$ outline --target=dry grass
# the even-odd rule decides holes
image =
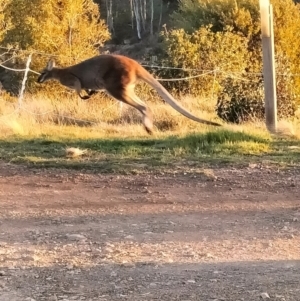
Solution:
[[[292,122],[285,120],[281,120],[278,122],[277,129],[275,135],[277,135],[279,137],[286,138],[293,137],[297,137],[298,135],[298,133],[296,131],[295,126]]]
[[[141,114],[134,109],[113,99],[109,98],[104,94],[100,94],[87,101],[82,101],[73,93],[59,96],[55,99],[44,95],[31,96],[27,95],[19,110],[16,102],[0,102],[0,137],[4,138],[13,135],[27,136],[54,135],[57,133],[64,133],[73,137],[115,137],[119,136],[126,137],[143,137],[147,136],[142,124]],[[147,102],[154,115],[155,136],[159,137],[169,135],[185,134],[195,132],[203,132],[216,129],[213,127],[199,124],[188,119],[163,102],[160,98],[159,100]],[[180,103],[194,114],[205,119],[220,122],[217,117],[214,110],[215,101],[203,99],[198,99],[188,96],[180,98]],[[223,124],[226,129],[232,131],[246,131],[250,133],[268,135],[264,122],[258,121],[241,125],[227,124]],[[278,123],[278,136],[297,136],[299,125],[298,118],[292,122],[282,121]]]
[[[42,135],[51,136],[59,135],[73,138],[120,137],[148,137],[143,127],[141,114],[132,108],[100,93],[88,101],[82,101],[74,93],[67,93],[63,95],[59,95],[55,98],[41,94],[35,96],[27,95],[19,109],[16,99],[14,103],[12,100],[0,102],[0,138],[5,138],[13,135],[38,137]],[[162,137],[172,135],[181,135],[198,132],[202,133],[216,128],[194,122],[186,118],[158,98],[154,101],[147,101],[154,115],[155,137]],[[194,114],[202,118],[219,122],[214,110],[215,101],[186,96],[179,100],[181,104]],[[292,121],[282,120],[278,123],[278,129],[274,136],[284,138],[300,138],[299,123],[300,118],[296,118]],[[266,136],[269,135],[264,123],[259,121],[243,124],[244,125],[223,124],[226,130],[237,132],[244,132]]]
[[[74,94],[68,97],[62,96],[62,101],[41,95],[35,97],[31,96],[26,97],[20,109],[16,111],[17,103],[5,102],[0,103],[0,128],[1,132],[0,136],[19,135],[36,135],[47,134],[69,126],[77,128],[76,132],[90,132],[97,131],[97,135],[112,136],[118,135],[135,137],[147,135],[144,130],[140,113],[134,109],[117,101],[101,95],[95,97],[88,101],[82,101]],[[160,101],[148,103],[153,112],[156,134],[167,133],[185,133],[193,131],[202,131],[207,129],[207,127],[189,120],[175,111],[168,104],[164,104],[160,99]],[[185,97],[179,101],[188,109],[197,115],[210,120],[218,119],[213,111],[213,104],[203,100],[199,100],[189,97]]]
[[[104,96],[98,95],[89,101],[81,101],[75,94],[63,95],[54,99],[43,95],[31,96],[27,95],[20,108],[12,101],[0,102],[0,156],[0,160],[26,163],[45,166],[65,166],[77,168],[88,167],[111,171],[126,169],[135,170],[151,166],[162,168],[184,165],[188,162],[209,164],[213,162],[240,162],[245,163],[258,158],[294,164],[299,161],[299,148],[288,148],[293,146],[299,147],[297,136],[299,125],[298,118],[293,121],[293,135],[286,135],[278,139],[279,133],[275,136],[268,132],[263,122],[259,121],[240,125],[233,125],[225,124],[221,129],[197,123],[186,118],[161,101],[148,100],[148,104],[153,112],[155,132],[153,136],[149,136],[143,127],[140,113],[134,109]],[[199,117],[220,122],[214,111],[214,101],[185,97],[180,100],[182,105]],[[280,123],[279,129],[284,127]],[[287,127],[290,133],[292,128]]]

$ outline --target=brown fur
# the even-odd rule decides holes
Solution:
[[[54,68],[54,62],[50,60],[45,68],[41,73],[37,81],[40,83],[52,79],[57,80],[63,85],[75,90],[82,99],[87,99],[98,91],[104,89],[113,97],[135,108],[141,112],[143,116],[143,123],[148,133],[152,133],[153,124],[151,111],[139,98],[134,91],[137,80],[141,79],[153,87],[164,100],[176,110],[185,116],[197,122],[217,126],[221,124],[201,119],[193,115],[180,105],[158,81],[145,69],[137,62],[127,57],[119,55],[99,55],[72,66],[64,68]],[[86,91],[87,95],[83,96],[81,94],[82,89]]]

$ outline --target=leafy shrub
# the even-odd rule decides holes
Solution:
[[[173,30],[165,37],[164,47],[167,54],[167,58],[163,60],[163,63],[176,67],[186,69],[194,69],[195,71],[170,70],[166,68],[159,76],[170,77],[188,77],[201,74],[203,71],[203,76],[192,79],[182,82],[169,82],[169,88],[181,89],[181,92],[197,95],[206,96],[211,92],[213,85],[217,91],[220,84],[215,76],[214,70],[219,70],[230,72],[239,72],[245,70],[247,65],[244,63],[248,61],[247,40],[239,35],[232,32],[232,28],[226,28],[226,31],[214,33],[211,29],[211,26],[204,26],[191,34],[187,33],[183,29]]]
[[[297,76],[293,75],[291,64],[289,60],[286,55],[281,54],[277,54],[276,61],[276,82],[277,100],[277,104],[278,116],[283,118],[287,117],[294,116],[297,108],[297,104],[299,104],[299,100],[296,93],[298,89],[297,84]]]
[[[18,51],[18,55],[19,63],[24,66],[24,58],[33,51],[32,68],[38,70],[44,67],[50,55],[54,57],[58,65],[70,65],[99,53],[99,47],[111,37],[103,20],[100,20],[99,6],[91,0],[31,0],[10,0],[8,4],[3,11],[4,17],[4,22],[9,21],[12,25],[4,34],[1,43],[4,46],[18,48],[23,51]]]
[[[3,36],[7,30],[9,30],[11,26],[11,23],[9,19],[6,19],[5,21],[5,14],[4,12],[10,0],[0,0],[0,40],[2,40]]]
[[[260,18],[259,1],[255,0],[180,0],[178,10],[172,16],[174,26],[179,29],[164,34],[165,44],[165,64],[172,64],[178,67],[187,68],[211,69],[219,68],[226,73],[234,71],[243,73],[247,71],[246,78],[251,78],[252,73],[262,73],[262,46],[260,34]],[[300,105],[300,77],[291,75],[298,73],[300,61],[300,41],[298,37],[300,30],[300,8],[291,0],[270,0],[273,5],[274,19],[275,53],[276,57],[278,110],[279,116],[290,116],[294,114],[296,105]],[[217,110],[219,116],[227,120],[238,122],[254,117],[263,118],[262,82],[247,83],[243,81],[229,79],[222,81],[219,77],[217,84],[219,95]],[[183,86],[186,91],[190,91],[194,94],[203,94],[211,90],[212,78],[208,76],[193,80]],[[182,86],[169,84],[176,89],[182,89]],[[174,71],[168,76],[178,76]]]
[[[177,27],[182,28],[187,31],[191,32],[203,26],[212,25],[212,31],[216,32],[223,31],[229,26],[233,28],[236,33],[239,33],[246,37],[254,36],[260,33],[260,17],[257,0],[181,0],[179,3],[179,9],[172,14],[173,24]]]
[[[219,92],[216,112],[219,117],[229,122],[238,123],[254,119],[261,119],[265,117],[263,83],[263,77],[254,74],[253,76],[249,75],[237,79],[231,78],[226,78],[222,84],[223,90]],[[276,79],[277,95],[277,104],[278,116],[281,118],[289,117],[294,115],[296,110],[296,96],[294,93],[294,85],[295,79],[291,73],[288,62],[284,56],[277,59],[277,75]]]
[[[249,80],[248,78],[242,79],[236,79],[229,77],[224,80],[223,86],[223,90],[219,93],[217,105],[216,110],[218,116],[224,120],[230,122],[235,123],[239,123],[250,120],[255,119],[260,119],[264,117],[264,104],[263,100],[264,98],[262,80],[256,79]]]

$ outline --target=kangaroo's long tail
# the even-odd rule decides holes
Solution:
[[[172,96],[146,69],[139,65],[137,76],[144,81],[154,88],[163,99],[172,107],[177,111],[186,117],[190,119],[200,123],[205,124],[216,126],[221,126],[221,124],[203,119],[197,117],[188,111],[175,100]]]

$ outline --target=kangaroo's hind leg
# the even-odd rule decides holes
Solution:
[[[149,135],[153,133],[153,120],[152,113],[148,107],[146,105],[135,93],[133,89],[135,87],[127,87],[125,88],[118,89],[114,88],[115,89],[106,88],[109,94],[118,100],[123,102],[135,108],[139,111],[140,111],[143,116],[143,123],[145,128]]]
[[[151,111],[138,96],[134,93],[133,95],[127,96],[134,104],[133,106],[139,110],[142,113],[143,117],[143,124],[148,134],[152,134],[153,132],[153,116]]]

